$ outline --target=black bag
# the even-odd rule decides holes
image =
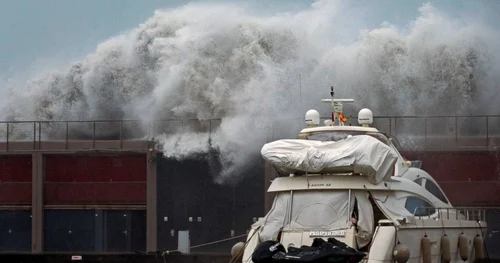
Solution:
[[[284,251],[284,247],[275,241],[267,241],[259,245],[254,252],[252,256],[253,263],[284,263],[285,261],[290,262],[303,263],[358,263],[365,257],[364,253],[360,252],[333,238],[329,238],[327,242],[320,238],[315,238],[311,246],[302,246],[301,248],[289,247],[287,252]],[[274,250],[269,248],[274,247]]]
[[[267,241],[263,242],[257,246],[252,255],[252,261],[255,263],[267,263],[274,262],[273,260],[273,256],[279,252],[284,255],[286,251],[283,245],[278,242],[270,240],[271,241]]]

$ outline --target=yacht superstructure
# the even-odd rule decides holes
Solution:
[[[486,232],[485,212],[479,208],[458,208],[453,206],[435,180],[426,172],[420,168],[421,162],[408,160],[403,157],[390,136],[369,125],[373,124],[373,115],[370,109],[362,109],[358,114],[358,126],[345,125],[346,120],[343,114],[343,103],[354,103],[353,99],[335,99],[332,86],[330,99],[322,99],[323,103],[332,103],[332,118],[324,121],[324,125],[320,127],[320,116],[317,110],[309,110],[305,116],[306,127],[300,133],[297,140],[278,140],[264,145],[261,151],[262,156],[275,167],[279,175],[272,183],[267,192],[276,193],[273,206],[265,217],[261,218],[251,227],[246,242],[235,247],[233,254],[245,263],[252,262],[252,253],[260,243],[270,240],[278,241],[286,248],[293,247],[310,246],[315,238],[334,238],[366,254],[364,261],[373,262],[386,262],[411,263],[468,262],[484,258],[484,236]]]

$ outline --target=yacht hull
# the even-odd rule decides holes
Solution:
[[[422,238],[427,237],[430,241],[430,255],[431,263],[440,263],[443,251],[441,242],[442,236],[446,234],[450,242],[451,263],[457,262],[474,262],[477,257],[474,242],[476,236],[480,236],[484,242],[487,229],[486,222],[482,221],[466,220],[443,220],[432,218],[425,219],[417,219],[410,224],[401,225],[397,227],[390,223],[379,224],[376,228],[370,245],[366,257],[362,262],[373,263],[391,263],[395,262],[393,254],[395,246],[399,243],[405,245],[408,249],[410,253],[409,258],[405,263],[423,263]],[[254,225],[249,233],[243,257],[243,262],[250,263],[253,252],[260,242],[258,233],[260,228],[259,222]],[[282,244],[286,247],[292,243],[297,247],[304,245],[309,246],[313,239],[307,237],[309,230],[302,233],[283,233]],[[467,261],[462,260],[459,247],[459,235],[465,235],[467,242]],[[352,229],[347,229],[345,237],[337,239],[356,248]]]

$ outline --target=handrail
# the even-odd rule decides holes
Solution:
[[[41,150],[42,142],[58,140],[63,141],[65,145],[64,149],[68,151],[68,145],[71,140],[83,140],[92,141],[92,149],[99,148],[95,141],[108,140],[119,141],[121,150],[124,141],[133,139],[140,140],[151,140],[160,135],[167,133],[170,128],[179,125],[193,125],[197,129],[201,129],[209,134],[224,119],[218,118],[200,120],[192,118],[169,118],[165,119],[145,120],[138,119],[108,120],[70,120],[0,121],[0,145],[0,151],[13,151],[11,142],[18,141],[32,141],[31,150]],[[399,137],[403,149],[415,149],[414,145],[427,149],[442,148],[444,144],[451,149],[500,149],[500,115],[484,115],[466,116],[460,115],[452,116],[448,115],[422,116],[374,116],[374,126],[390,136]],[[274,126],[283,126],[277,121],[291,122],[297,125],[302,122],[302,118],[286,118],[275,120]],[[410,125],[404,123],[408,120],[422,120],[422,125],[401,130]],[[433,126],[428,120],[442,118],[448,119]],[[465,122],[461,124],[463,118],[469,118],[479,125],[472,126]],[[276,139],[279,135],[275,138],[273,126],[273,133],[266,138]],[[349,116],[351,122],[357,116]],[[73,138],[72,133],[77,133],[77,138]],[[294,126],[297,130],[303,126]],[[435,141],[442,141],[441,145]],[[321,119],[329,119],[328,116]],[[466,130],[472,127],[473,130]]]
[[[219,118],[212,118],[204,120],[193,118],[171,118],[167,119],[156,119],[152,120],[138,119],[113,119],[105,120],[107,119],[85,120],[35,120],[13,121],[0,121],[0,124],[4,124],[11,123],[9,124],[24,123],[95,123],[106,122],[110,123],[129,122],[153,122],[176,121],[219,121],[223,119]]]
[[[372,117],[375,118],[423,118],[452,118],[459,117],[457,118],[470,117],[482,117],[480,118],[489,117],[500,117],[500,115],[494,114],[490,115],[382,115]],[[351,115],[347,116],[346,114],[346,117],[356,118],[357,120],[357,115]],[[322,117],[319,118],[323,119],[329,119],[332,117],[330,116],[326,116]]]
[[[202,120],[195,118],[165,118],[163,119],[106,119],[84,120],[24,120],[18,121],[0,120],[0,124],[5,123],[61,123],[81,123],[104,122],[153,122],[176,121],[220,121],[224,118],[210,118]],[[419,119],[430,118],[500,118],[500,115],[492,114],[494,115],[382,115],[372,117],[375,119],[385,119],[389,118],[396,119],[415,118]],[[280,120],[302,120],[302,118],[284,118]],[[323,116],[319,119],[330,119],[332,116]],[[349,118],[357,119],[357,115],[348,115]]]
[[[488,149],[486,150],[500,149],[500,115],[476,115],[472,116],[458,115],[437,115],[433,116],[375,116],[373,126],[391,136],[400,138],[403,143],[401,144],[402,148],[409,149],[423,148],[424,149],[442,149],[446,147],[449,149]],[[352,119],[345,125],[351,125]],[[331,117],[325,117],[321,119],[328,119]]]
[[[491,210],[496,211],[500,211],[500,207],[491,207],[485,206],[475,207],[471,206],[453,207],[434,207],[430,206],[430,207],[419,206],[414,209],[414,213],[415,217],[424,218],[426,217],[429,218],[436,216],[439,219],[443,219],[450,220],[450,211],[454,212],[455,216],[454,220],[467,220],[482,221],[486,221],[486,211]],[[432,209],[435,210],[432,214],[428,212],[428,215],[417,215],[417,211],[427,211]],[[443,212],[446,212],[446,218],[442,218]],[[459,215],[463,215],[464,219],[459,218]]]

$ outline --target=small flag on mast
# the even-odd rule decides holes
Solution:
[[[342,113],[339,113],[339,118],[342,123],[345,123],[347,119],[346,118]]]

